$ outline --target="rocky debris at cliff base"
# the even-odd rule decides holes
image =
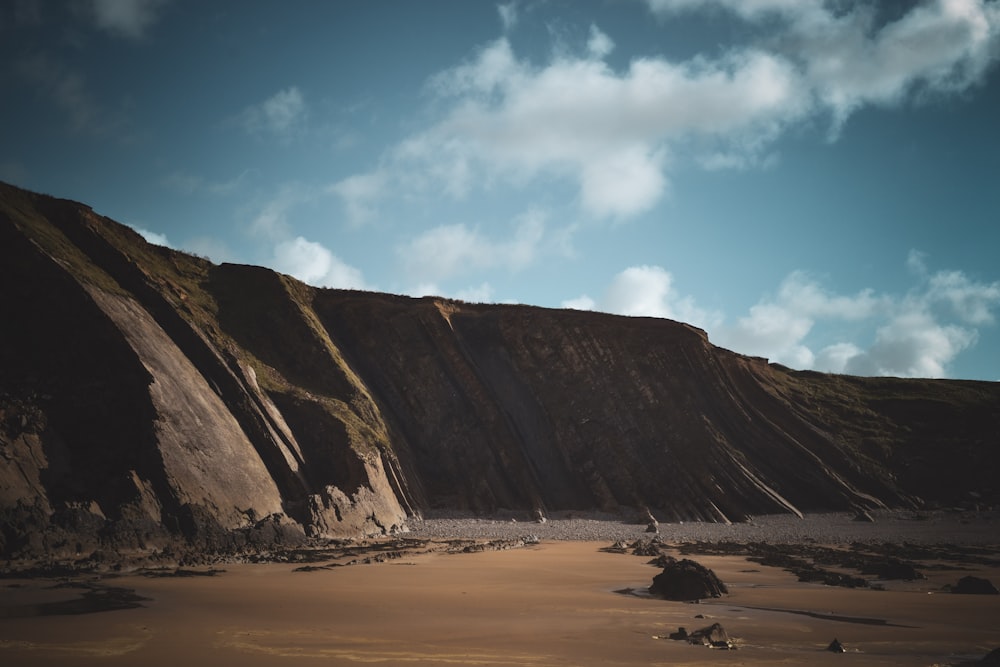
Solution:
[[[649,593],[667,600],[680,601],[693,601],[708,598],[716,598],[729,593],[728,589],[718,578],[713,571],[696,562],[689,559],[678,560],[671,559],[665,563],[662,572],[653,578],[653,582],[648,589]]]
[[[952,593],[963,594],[996,595],[1000,593],[990,580],[969,575],[962,578],[958,582],[952,589]]]

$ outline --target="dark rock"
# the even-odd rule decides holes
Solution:
[[[901,580],[912,581],[926,578],[923,574],[916,570],[915,566],[911,563],[895,558],[890,557],[885,562],[869,564],[862,569],[863,573],[877,575],[880,579],[887,580]]]
[[[626,554],[629,547],[628,543],[623,540],[618,540],[608,547],[604,547],[600,550],[610,553]]]
[[[730,639],[726,631],[720,623],[714,623],[713,624],[695,631],[689,634],[688,639],[689,643],[715,647],[717,648],[730,647]]]
[[[726,587],[718,578],[713,571],[692,560],[684,559],[679,561],[675,560],[666,564],[662,572],[654,577],[652,585],[648,589],[651,594],[656,595],[668,600],[689,601],[718,597],[729,592]]]
[[[993,650],[989,653],[984,656],[979,662],[979,664],[986,665],[1000,665],[1000,648],[998,648]]]
[[[679,627],[677,631],[670,634],[668,639],[679,641],[686,641],[689,639],[689,635],[684,627]]]
[[[638,540],[632,546],[632,551],[633,555],[651,557],[659,556],[661,552],[659,543],[654,541]]]
[[[845,647],[842,644],[836,637],[828,646],[826,650],[830,652],[839,653],[845,653],[846,651]]]
[[[833,586],[849,588],[865,588],[869,586],[868,581],[863,578],[828,570],[812,568],[807,568],[796,572],[799,581],[804,582],[817,582],[829,586]]]
[[[990,580],[969,575],[962,578],[958,582],[952,589],[952,593],[963,594],[981,594],[996,595],[1000,593]]]
[[[666,567],[670,564],[676,562],[676,559],[673,557],[665,554],[661,554],[648,562],[648,564],[662,569]]]

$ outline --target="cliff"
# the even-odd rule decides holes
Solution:
[[[751,514],[997,500],[1000,383],[834,376],[794,371],[715,347],[702,331],[678,322],[521,306],[484,305],[315,288],[260,267],[220,264],[146,243],[138,234],[81,204],[0,186],[0,557],[85,554],[96,549],[146,552],[180,541],[206,549],[267,548],[313,536],[331,537],[391,532],[426,509],[538,511],[647,508],[662,520],[739,521]]]

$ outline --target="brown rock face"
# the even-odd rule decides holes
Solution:
[[[754,514],[912,505],[918,497],[954,505],[972,490],[981,504],[998,501],[996,433],[1000,432],[1000,387],[997,383],[859,378],[796,372],[712,346],[703,331],[673,321],[516,306],[480,306],[441,300],[311,288],[267,269],[210,262],[145,243],[137,234],[79,204],[0,186],[0,556],[154,548],[179,538],[207,548],[237,548],[303,538],[388,532],[425,508],[532,510],[647,508],[653,520],[737,521]]]
[[[713,571],[694,561],[687,559],[677,560],[670,557],[663,565],[662,571],[653,578],[653,582],[648,589],[650,593],[668,600],[681,601],[693,601],[703,599],[720,597],[728,593],[727,587],[717,576]]]

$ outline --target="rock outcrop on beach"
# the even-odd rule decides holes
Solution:
[[[682,601],[695,601],[703,599],[720,597],[728,593],[728,589],[712,570],[690,559],[678,560],[667,556],[662,562],[658,563],[662,568],[661,572],[655,576],[648,589],[649,593],[667,600]]]
[[[984,578],[969,575],[962,577],[952,589],[952,593],[961,594],[996,595],[1000,594],[1000,590],[989,580]]]
[[[793,370],[716,347],[699,328],[668,320],[314,288],[265,268],[222,264],[147,243],[136,233],[80,204],[0,185],[0,557],[160,549],[178,540],[210,550],[265,549],[308,537],[392,533],[425,510],[522,511],[528,519],[558,510],[643,511],[653,520],[739,521],[756,514],[962,503],[995,504],[1000,497],[994,474],[1000,460],[1000,383],[835,376]]]

